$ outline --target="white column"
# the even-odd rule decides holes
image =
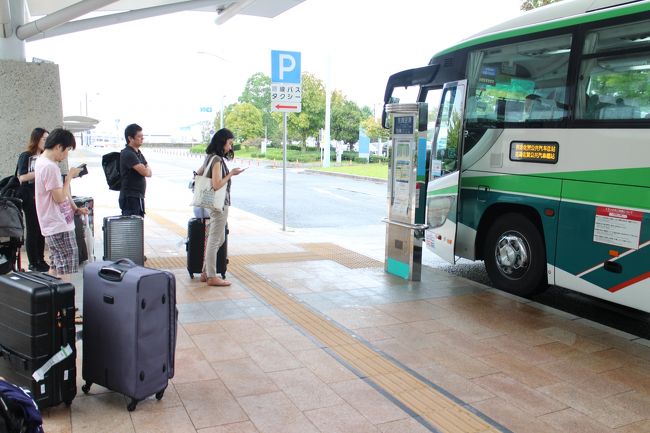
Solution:
[[[19,39],[16,35],[16,30],[18,26],[25,24],[26,20],[26,13],[25,0],[0,0],[0,22],[3,30],[0,34],[0,36],[4,36],[5,31],[8,34],[4,37],[0,37],[0,59],[9,60],[25,61],[26,57],[25,50],[25,42]]]
[[[323,167],[330,167],[330,128],[331,106],[331,66],[330,68],[331,59],[329,53],[327,56],[325,89],[326,97],[325,104],[326,102],[325,113],[325,124],[323,136],[324,146],[323,163]]]

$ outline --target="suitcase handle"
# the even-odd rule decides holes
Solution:
[[[117,282],[122,281],[124,274],[127,272],[110,266],[106,266],[101,268],[98,274],[102,278],[106,280],[111,281]]]
[[[124,274],[131,268],[137,266],[133,261],[127,258],[122,258],[112,263],[112,265],[102,267],[98,273],[100,277],[106,280],[111,281],[117,282],[122,281]],[[119,266],[121,265],[127,265],[125,266]]]

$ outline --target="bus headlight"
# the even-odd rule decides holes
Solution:
[[[442,226],[445,222],[450,211],[454,203],[455,198],[451,196],[439,196],[437,197],[433,197],[428,200],[427,207],[427,218],[428,228],[436,228]]]

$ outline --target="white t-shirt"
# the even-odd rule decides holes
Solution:
[[[36,208],[41,232],[43,236],[49,236],[60,233],[74,231],[74,211],[69,199],[61,203],[56,203],[53,197],[52,190],[63,187],[60,169],[58,165],[41,154],[35,164],[35,196]]]

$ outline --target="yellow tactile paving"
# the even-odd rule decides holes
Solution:
[[[337,356],[439,430],[446,433],[465,433],[498,432],[497,428],[489,424],[473,413],[379,354],[319,314],[246,268],[251,262],[240,256],[230,261],[230,271],[239,278],[245,276],[247,286],[272,306],[280,311],[288,318],[329,348]],[[291,261],[290,254],[285,254],[287,261]],[[315,255],[312,260],[321,258]],[[346,257],[342,255],[333,260]]]
[[[386,358],[385,358],[329,320],[275,286],[251,270],[248,266],[257,264],[329,259],[351,268],[374,267],[381,266],[381,263],[332,244],[303,244],[305,252],[295,253],[263,254],[230,257],[229,271],[266,302],[319,341],[339,358],[429,423],[441,432],[448,433],[495,433],[500,431],[480,417]],[[185,261],[180,257],[151,258],[146,265],[164,268],[185,268]],[[154,217],[158,223],[169,226],[173,224],[161,217]],[[176,231],[184,237],[185,227],[181,233],[180,228]]]

